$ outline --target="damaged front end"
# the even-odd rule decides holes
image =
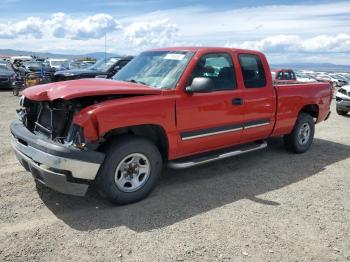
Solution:
[[[104,154],[95,150],[92,146],[88,146],[81,127],[73,123],[73,118],[81,109],[98,102],[107,98],[84,98],[68,101],[62,99],[58,99],[54,101],[33,101],[26,98],[22,97],[20,101],[21,108],[17,110],[17,116],[19,121],[15,121],[11,124],[12,144],[18,159],[25,168],[32,173],[33,177],[38,181],[62,193],[77,195],[84,195],[88,189],[89,183],[94,180],[104,159]]]

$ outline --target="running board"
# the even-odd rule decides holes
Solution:
[[[263,149],[267,147],[267,141],[259,141],[257,142],[251,143],[237,147],[227,149],[198,155],[175,160],[168,162],[168,167],[176,169],[182,169],[191,167],[223,159],[243,154],[254,151]]]

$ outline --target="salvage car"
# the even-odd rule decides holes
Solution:
[[[277,82],[282,82],[280,81],[287,82],[285,81],[292,82],[296,82],[297,80],[296,76],[293,70],[289,69],[279,69],[277,70],[271,70],[271,74],[274,81]]]
[[[44,61],[44,65],[47,67],[54,68],[56,70],[64,70],[68,68],[69,67],[68,60],[69,59],[47,59]]]
[[[19,162],[41,183],[59,192],[76,195],[84,195],[91,184],[95,184],[103,195],[115,204],[128,204],[145,198],[157,184],[164,165],[178,169],[191,167],[266,148],[268,144],[266,139],[270,137],[283,137],[286,148],[297,154],[306,152],[312,145],[316,124],[329,118],[332,93],[330,83],[319,83],[295,84],[273,84],[267,59],[261,52],[240,49],[196,47],[152,49],[141,53],[115,75],[113,79],[85,79],[54,83],[32,87],[24,90],[17,113],[19,119],[11,123],[12,145]]]
[[[2,61],[0,63],[0,88],[12,88],[12,84],[16,79],[16,74],[8,62]]]
[[[339,115],[347,115],[350,110],[350,85],[347,85],[340,88],[339,89],[336,94],[336,110]]]
[[[52,67],[51,68],[48,64],[41,61],[31,61],[23,63],[23,67],[25,68],[26,72],[27,73],[31,73],[36,72],[34,73],[39,73],[43,76],[44,76],[51,81],[53,80],[54,74],[56,71],[56,69]]]
[[[84,78],[93,78],[97,77],[104,78],[110,78],[114,75],[129,62],[134,57],[128,56],[124,57],[112,57],[100,60],[91,66],[85,69],[76,69],[59,71],[55,73],[54,77],[54,81],[63,81]]]

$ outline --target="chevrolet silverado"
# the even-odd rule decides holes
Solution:
[[[176,47],[151,50],[141,53],[116,74],[113,79],[82,79],[35,86],[24,90],[17,113],[18,119],[11,124],[12,144],[19,162],[29,171],[37,181],[59,192],[76,195],[84,195],[90,185],[95,185],[112,203],[125,204],[141,200],[147,196],[155,186],[165,165],[174,168],[186,168],[265,148],[269,137],[283,137],[287,149],[295,153],[303,153],[309,149],[313,141],[315,124],[329,118],[332,95],[331,87],[328,83],[288,84],[273,85],[268,61],[262,53],[255,51],[226,48],[188,47]]]

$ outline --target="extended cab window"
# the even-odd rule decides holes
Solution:
[[[250,54],[240,54],[239,57],[244,83],[246,88],[260,88],[266,86],[266,78],[264,68],[259,56]]]
[[[213,91],[227,90],[231,90],[235,88],[236,84],[234,70],[232,60],[230,55],[226,53],[213,53],[211,54],[207,54],[201,57],[193,71],[189,79],[188,84],[190,85],[195,77],[206,77],[212,79],[214,84],[213,87]]]

